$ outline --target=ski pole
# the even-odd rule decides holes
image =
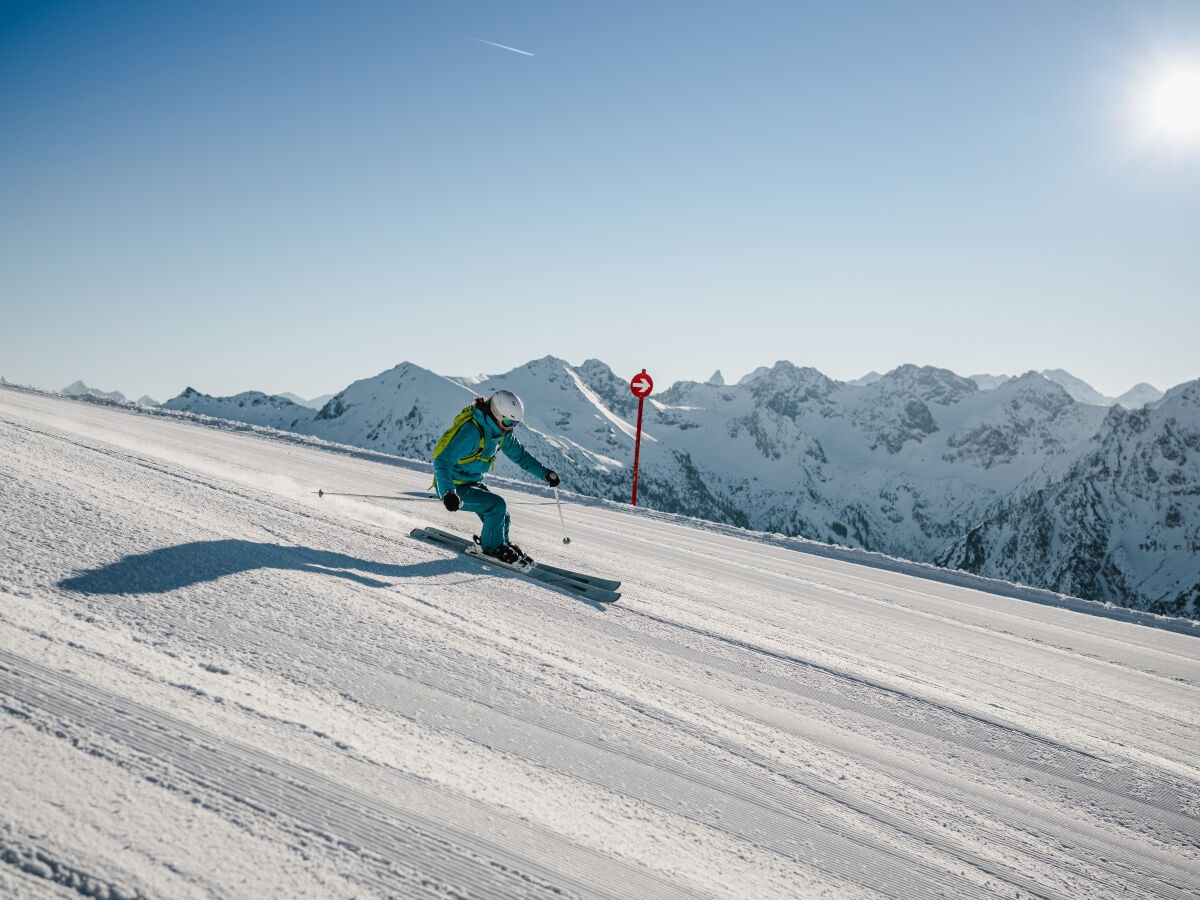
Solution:
[[[330,496],[351,497],[355,498],[389,500],[426,500],[437,499],[433,492],[410,492],[400,495],[376,495],[330,491],[319,489],[308,493],[315,494],[319,497]]]
[[[562,541],[565,544],[569,544],[571,540],[569,536],[566,535],[565,520],[563,513],[559,496],[559,492],[556,486],[554,489],[555,500],[558,507],[558,511],[560,516],[560,520],[564,534]]]

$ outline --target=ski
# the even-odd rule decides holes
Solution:
[[[567,578],[595,587],[608,590],[617,590],[622,583],[618,580],[606,579],[543,563],[536,563],[537,568],[548,573]]]
[[[609,590],[617,590],[622,583],[618,580],[607,579],[543,563],[537,563],[539,569],[545,572],[574,580],[582,583]],[[453,538],[457,536],[447,532],[440,532],[440,529],[432,528],[427,528],[428,531],[437,531],[446,536]],[[480,540],[476,534],[473,538],[474,544],[478,547]]]
[[[619,581],[600,578],[571,570],[534,562],[527,566],[508,564],[486,555],[470,540],[440,529],[429,527],[412,529],[411,536],[467,555],[486,563],[570,592],[587,599],[602,603],[611,603],[619,599]]]

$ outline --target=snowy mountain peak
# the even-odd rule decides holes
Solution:
[[[72,396],[76,396],[91,395],[96,397],[122,401],[126,400],[125,395],[118,391],[108,392],[90,387],[81,380],[77,380],[70,385],[62,390],[62,393]]]
[[[1187,410],[1195,411],[1200,408],[1200,378],[1177,386],[1166,392],[1160,400],[1153,404],[1156,409],[1177,409],[1181,412]]]
[[[1113,401],[1107,398],[1090,385],[1063,369],[1054,369],[1050,370],[1043,370],[1042,375],[1062,386],[1075,399],[1079,402],[1095,405],[1110,405]]]
[[[548,355],[515,368],[501,375],[493,376],[487,380],[498,383],[510,380],[525,381],[531,379],[560,378],[565,371],[571,367],[567,361],[551,355]]]
[[[589,389],[599,398],[606,408],[625,419],[629,419],[636,415],[637,403],[630,390],[628,379],[616,375],[608,365],[599,360],[589,359],[574,371]]]
[[[760,369],[751,377],[742,381],[738,387],[743,391],[748,391],[756,409],[789,422],[810,416],[827,416],[834,413],[833,401],[841,385],[813,368],[796,366],[789,362],[782,361],[768,369]],[[740,418],[740,423],[748,428],[755,435],[759,451],[774,459],[780,460],[789,455],[788,442],[811,450],[819,456],[824,455],[816,448],[809,448],[809,439],[800,439],[793,424],[780,429],[779,423],[768,423],[756,415]]]
[[[924,402],[947,406],[958,402],[966,396],[979,391],[978,385],[970,379],[959,376],[948,370],[934,367],[905,364],[889,372],[867,387],[874,394],[897,393],[911,396]]]
[[[1158,401],[1164,396],[1164,392],[1147,383],[1139,383],[1116,399],[1117,404],[1130,408],[1138,408]]]
[[[829,397],[837,388],[839,384],[812,367],[799,367],[787,361],[780,361],[770,368],[761,368],[739,384],[749,389],[756,398],[765,398],[782,393],[805,400],[813,400]]]
[[[1038,372],[1031,371],[1008,381],[996,388],[997,395],[1012,397],[1057,409],[1077,402],[1065,387]]]
[[[864,386],[875,383],[881,379],[883,375],[873,370],[858,378],[848,381],[847,384],[858,386]]]

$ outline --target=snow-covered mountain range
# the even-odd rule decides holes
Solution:
[[[1200,381],[1185,383],[1141,410],[1079,402],[1060,383],[1039,372],[1002,380],[991,390],[947,370],[909,365],[858,383],[837,382],[812,369],[781,361],[728,386],[717,372],[707,383],[679,382],[645,404],[638,505],[749,528],[868,549],[1163,614],[1200,616]],[[407,362],[345,388],[317,411],[257,392],[217,399],[189,389],[163,406],[268,427],[423,460],[456,412],[478,395],[505,386],[526,399],[525,442],[537,456],[564,475],[564,486],[579,493],[629,502],[637,404],[625,379],[596,359],[579,366],[548,356],[498,376],[446,377]],[[518,479],[524,476],[501,457],[497,472]]]
[[[1117,397],[1104,395],[1083,380],[1062,369],[1047,369],[1040,372],[1046,378],[1060,385],[1078,402],[1104,406],[1119,405],[1133,409],[1155,402],[1163,397],[1164,392],[1147,383],[1139,383]],[[983,390],[991,390],[1013,380],[1019,376],[983,374],[976,374],[969,377]],[[884,377],[873,371],[857,379],[851,380],[850,384],[867,385]]]
[[[1104,406],[1119,405],[1132,410],[1162,399],[1164,392],[1147,383],[1139,383],[1122,394],[1116,397],[1104,395],[1083,380],[1062,369],[1041,370],[1041,375],[1063,387],[1073,399],[1081,403]],[[1014,376],[978,374],[970,377],[983,389],[993,389],[1012,379]]]
[[[91,387],[81,380],[77,380],[62,390],[62,393],[72,396],[91,396],[103,399],[111,399],[121,401],[127,401],[126,395],[119,391],[105,391]],[[148,396],[144,396],[135,402],[147,406],[158,406],[157,402]]]

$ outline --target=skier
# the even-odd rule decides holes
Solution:
[[[486,399],[478,396],[472,405],[464,408],[441,438],[433,450],[434,487],[447,510],[453,512],[462,509],[476,513],[482,521],[480,544],[482,552],[507,564],[526,565],[533,561],[509,541],[510,518],[503,498],[489,490],[483,482],[484,474],[493,467],[496,453],[500,450],[522,469],[546,481],[553,488],[560,483],[559,475],[536,459],[523,445],[513,431],[524,417],[524,404],[516,394],[507,390],[499,390]]]

